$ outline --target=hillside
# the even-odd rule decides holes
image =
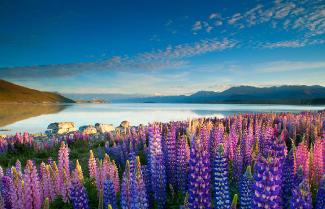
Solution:
[[[3,80],[0,79],[0,103],[74,103],[74,101],[58,94],[49,92],[44,92],[28,88],[11,83],[7,81]]]
[[[121,102],[133,102],[156,103],[222,103],[245,104],[308,104],[312,105],[321,104],[325,104],[325,87],[319,86],[306,86],[302,85],[300,86],[287,86],[271,87],[267,87],[259,88],[261,87],[243,86],[233,87],[222,92],[204,91],[200,91],[188,96],[181,95],[177,96],[162,96],[156,97],[136,98],[132,98],[120,101]]]

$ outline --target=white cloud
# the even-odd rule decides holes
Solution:
[[[276,48],[298,48],[313,45],[321,44],[325,43],[325,40],[319,39],[310,39],[304,38],[306,39],[298,40],[283,41],[275,42],[268,42],[260,44],[259,43],[260,47],[273,49]]]
[[[256,65],[255,67],[256,71],[266,73],[284,72],[295,71],[308,70],[312,70],[325,69],[325,62],[323,61],[312,62],[300,61],[275,61],[277,62],[263,63],[265,64]]]
[[[192,57],[192,56],[204,54],[210,52],[221,51],[226,49],[235,47],[237,43],[235,41],[226,39],[220,41],[216,39],[206,39],[190,44],[183,44],[177,45],[173,47],[167,47],[166,49],[153,51],[152,52],[142,53],[137,56],[137,59],[142,60],[151,60],[172,59],[179,59],[187,57]]]
[[[218,13],[212,13],[211,15],[210,13],[209,19],[215,19],[220,17],[220,14]]]
[[[210,26],[209,25],[206,29],[206,33],[207,31],[208,33],[212,31],[211,30],[214,28]]]
[[[303,0],[299,1],[278,1],[270,2],[267,4],[259,4],[246,11],[237,12],[231,15],[224,17],[222,17],[220,13],[211,13],[206,21],[210,25],[218,26],[227,24],[235,29],[240,29],[252,27],[257,25],[269,23],[269,27],[287,30],[294,30],[298,34],[302,34],[302,36],[309,37],[325,34],[325,3],[321,0]],[[199,21],[194,24],[193,29],[204,29],[204,21]],[[210,29],[205,31],[210,32]]]
[[[193,26],[192,29],[193,31],[197,31],[202,29],[202,25],[201,21],[196,21]]]
[[[239,13],[237,13],[235,14],[231,17],[229,18],[228,22],[231,26],[232,25],[236,23],[244,17]]]
[[[297,41],[279,41],[281,42],[267,43],[262,47],[267,48],[272,48],[270,49],[275,48],[297,48],[305,46],[305,43]]]
[[[185,58],[199,55],[207,53],[221,51],[230,48],[235,47],[236,43],[235,41],[226,39],[222,40],[210,39],[205,39],[197,42],[172,46],[166,48],[161,50],[156,50],[149,52],[140,53],[132,57],[126,57],[117,56],[104,60],[96,62],[89,62],[66,64],[59,64],[38,66],[14,67],[0,68],[0,77],[7,78],[13,78],[17,77],[24,78],[33,78],[56,77],[67,77],[78,74],[85,73],[90,74],[94,72],[109,71],[129,71],[127,72],[136,71],[152,71],[164,69],[177,69],[186,66],[187,62],[182,59]]]

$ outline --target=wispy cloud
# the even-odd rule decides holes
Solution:
[[[294,71],[309,70],[307,71],[318,69],[324,69],[325,71],[325,62],[323,61],[312,62],[300,61],[275,61],[277,62],[272,62],[260,64],[255,66],[256,71],[264,73],[270,73],[285,72]]]
[[[203,27],[203,25],[201,21],[196,21],[192,27],[192,30],[195,31],[201,30]]]
[[[284,33],[290,31],[295,33],[294,37],[298,39],[297,41],[283,40],[273,44],[267,43],[263,47],[268,48],[291,47],[301,47],[313,44],[314,37],[325,34],[325,5],[323,0],[296,0],[292,1],[284,0],[275,0],[275,1],[257,5],[245,11],[239,11],[227,16],[223,17],[221,13],[211,13],[206,20],[202,20],[195,23],[192,29],[195,30],[195,34],[202,30],[209,32],[221,25],[226,25],[224,29],[228,33],[235,34],[241,30],[246,29],[263,24],[271,29],[276,29],[283,30]],[[209,26],[204,27],[204,23]],[[324,42],[318,42],[319,45]]]
[[[162,50],[158,50],[150,52],[143,53],[137,56],[136,59],[143,60],[151,60],[172,59],[178,59],[183,58],[190,57],[203,54],[210,52],[221,51],[226,49],[235,47],[237,43],[236,41],[227,39],[222,39],[224,40],[220,41],[216,39],[206,39],[190,44],[185,44],[177,45],[173,47],[167,47],[166,49]]]
[[[176,69],[187,65],[187,61],[182,59],[211,52],[221,51],[230,48],[235,47],[236,43],[235,41],[226,39],[221,40],[211,39],[205,39],[194,43],[171,46],[161,50],[156,50],[148,52],[140,53],[132,57],[126,57],[116,56],[109,59],[96,62],[87,62],[67,64],[44,65],[21,67],[12,67],[0,68],[0,77],[7,78],[31,78],[54,77],[66,77],[83,73],[87,73],[109,71],[151,71],[165,69]]]
[[[270,42],[262,43],[261,42],[260,47],[273,49],[274,48],[298,48],[310,45],[314,45],[321,44],[325,43],[325,40],[317,39],[312,40],[308,39],[305,39],[301,40],[284,41],[274,42]]]

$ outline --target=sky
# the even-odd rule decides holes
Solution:
[[[233,86],[246,85],[258,86],[301,85],[325,85],[325,0],[274,0],[252,0],[248,1],[230,0],[108,0],[80,0],[76,1],[56,0],[0,0],[0,78],[33,88],[64,93],[109,93],[167,95],[190,94],[200,90],[221,91]]]

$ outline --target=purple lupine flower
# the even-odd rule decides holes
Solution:
[[[11,168],[7,168],[5,173],[5,177],[6,176],[12,177],[12,172]]]
[[[134,175],[132,175],[131,186],[132,197],[131,202],[131,209],[146,209],[149,207],[148,202],[147,194],[146,193],[146,189],[143,178],[142,173],[140,159],[137,155],[135,165]]]
[[[120,180],[118,172],[118,168],[114,160],[112,160],[111,165],[110,173],[110,177],[113,182],[115,191],[117,194],[120,190]]]
[[[11,196],[12,196],[11,198],[14,204],[13,205],[13,209],[19,209],[24,208],[24,197],[23,184],[22,175],[19,171],[18,173],[15,167],[12,167],[13,179],[12,177],[13,185],[13,192]]]
[[[131,187],[130,183],[131,179],[130,174],[130,164],[128,160],[127,159],[126,164],[122,179],[121,192],[121,205],[122,209],[130,209],[131,207]]]
[[[51,180],[55,193],[55,195],[59,195],[61,194],[60,177],[59,171],[55,161],[53,161],[52,165],[50,167]]]
[[[272,139],[273,143],[271,144],[271,148],[274,152],[275,157],[279,160],[279,165],[282,172],[282,167],[285,159],[286,153],[286,148],[287,150],[285,143],[282,139],[273,137]]]
[[[98,158],[100,160],[104,159],[102,158],[104,157],[102,148],[100,146],[97,148]]]
[[[178,190],[184,194],[187,188],[188,174],[189,160],[187,155],[187,151],[189,148],[188,144],[187,143],[186,135],[182,135],[179,139],[178,141],[177,154],[177,164],[176,168],[177,184]]]
[[[292,209],[300,208],[305,209],[312,209],[312,198],[309,184],[307,180],[303,180],[299,185],[300,186],[295,186],[293,190],[292,191],[292,197],[290,207]]]
[[[50,187],[51,185],[49,181],[49,176],[47,175],[46,166],[44,162],[43,161],[40,165],[40,181],[42,196],[43,198],[41,199],[45,199],[46,197],[50,198]]]
[[[236,148],[238,141],[238,136],[236,132],[236,126],[237,125],[233,124],[230,129],[230,131],[227,142],[227,154],[229,159],[232,160],[234,159],[235,151],[236,153]]]
[[[57,194],[56,193],[56,185],[53,173],[52,167],[50,165],[46,165],[46,176],[49,188],[49,200],[54,200]]]
[[[58,155],[58,168],[59,172],[60,188],[62,197],[64,202],[67,202],[69,198],[70,186],[71,182],[70,175],[69,156],[69,150],[67,145],[62,140]]]
[[[324,174],[321,182],[317,193],[316,202],[315,209],[324,209],[325,207],[325,176]]]
[[[240,179],[241,175],[242,177],[244,163],[243,152],[245,153],[245,151],[242,152],[241,150],[241,146],[239,144],[236,148],[234,155],[233,164],[233,178],[236,183],[238,183]]]
[[[150,170],[148,169],[148,165],[144,165],[141,167],[144,181],[146,189],[148,195],[148,199],[150,199],[150,195],[152,193],[150,192],[152,187],[151,186]]]
[[[289,208],[290,204],[290,200],[292,196],[292,192],[294,175],[294,161],[293,150],[290,150],[290,151],[287,155],[284,161],[282,169],[282,189],[281,193],[282,199],[282,203],[284,208]]]
[[[40,185],[36,167],[33,164],[31,160],[28,160],[24,171],[24,181],[25,205],[25,209],[40,209],[41,207],[42,202],[41,197]]]
[[[214,202],[215,206],[214,208],[219,209],[226,208],[224,209],[230,208],[230,196],[229,187],[228,170],[229,170],[227,161],[228,161],[224,154],[224,149],[222,144],[218,144],[218,150],[214,163],[213,179],[214,189]]]
[[[105,167],[103,167],[103,164],[101,159],[98,164],[95,178],[96,182],[96,184],[97,190],[99,195],[103,189],[103,185],[106,177],[107,175],[106,170],[105,172]]]
[[[103,199],[104,201],[104,208],[108,208],[108,205],[111,205],[112,207],[112,209],[117,209],[117,207],[116,196],[113,182],[109,179],[106,179],[104,183]]]
[[[221,143],[223,143],[224,129],[224,127],[222,123],[219,123],[212,131],[212,137],[210,137],[210,149],[211,163],[213,163],[218,150],[218,145]]]
[[[149,139],[149,163],[151,175],[151,183],[153,195],[155,200],[157,201],[159,209],[164,208],[166,201],[167,197],[166,192],[166,171],[164,161],[164,157],[162,151],[161,139],[160,128],[158,125],[153,125],[148,128]]]
[[[74,176],[72,182],[71,180],[70,194],[70,198],[74,209],[89,209],[89,205],[88,196],[85,187],[82,185],[77,176]]]
[[[299,167],[295,175],[294,174],[293,182],[293,186],[295,185],[299,185],[303,180],[304,178],[302,166],[299,166]]]
[[[1,184],[2,182],[1,189],[1,193],[3,200],[4,204],[4,208],[7,209],[12,209],[14,204],[12,197],[13,189],[13,183],[11,177],[7,176],[3,176],[1,179]]]
[[[243,153],[244,163],[245,166],[247,166],[251,165],[252,161],[253,146],[254,142],[254,132],[252,123],[250,123],[250,125],[248,127],[248,131],[246,132],[245,139],[245,144],[243,144],[245,153]]]
[[[210,178],[210,160],[208,156],[207,150],[204,150],[199,138],[193,140],[193,144],[191,149],[191,153],[189,165],[189,204],[190,208],[203,208],[210,209],[211,207]]]
[[[17,172],[21,173],[22,171],[21,163],[18,159],[15,164],[15,165]]]
[[[243,209],[249,209],[252,207],[253,195],[253,177],[251,172],[251,168],[252,167],[248,166],[245,173],[244,174],[241,179],[239,188],[240,190],[240,198],[239,196],[240,208]]]
[[[175,188],[176,184],[176,131],[174,125],[175,124],[171,124],[167,131],[167,136],[165,140],[166,148],[166,166],[167,180],[168,184],[172,184]]]
[[[262,156],[259,157],[257,162],[254,168],[255,170],[254,174],[254,178],[255,182],[253,187],[254,191],[253,206],[255,208],[280,208],[281,199],[280,195],[281,189],[281,177],[279,174],[279,160],[276,158],[270,155],[267,159]]]
[[[271,147],[269,147],[273,144],[274,136],[274,129],[270,126],[266,126],[264,130],[264,133],[260,136],[262,136],[259,144],[260,145],[259,149],[261,154],[266,158],[268,155],[270,149],[271,151]]]

